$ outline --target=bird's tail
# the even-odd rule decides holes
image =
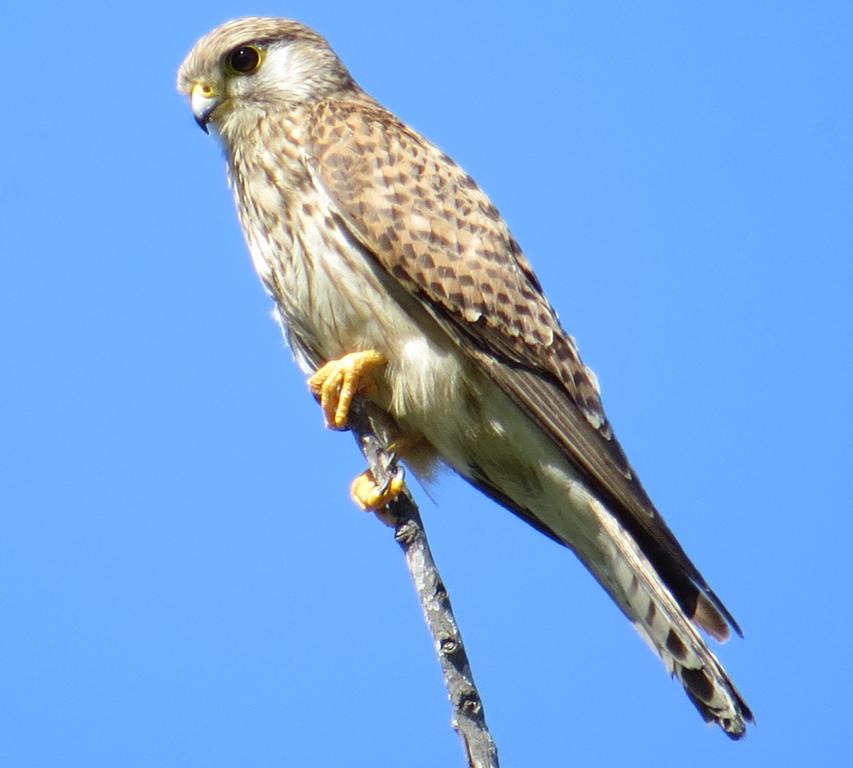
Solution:
[[[479,489],[548,536],[572,549],[613,599],[664,664],[669,673],[680,681],[688,697],[706,722],[715,722],[731,739],[743,738],[747,723],[755,722],[752,713],[719,661],[698,632],[700,627],[720,641],[728,637],[728,621],[737,629],[737,625],[706,585],[694,585],[692,592],[681,588],[692,607],[688,610],[675,598],[665,574],[659,572],[631,534],[607,508],[579,482],[566,483],[563,473],[539,475],[546,483],[556,479],[556,484],[541,493],[535,512],[512,499],[477,466],[463,475]]]
[[[716,722],[732,739],[739,739],[745,734],[747,722],[753,722],[752,713],[718,660],[632,537],[597,499],[589,499],[591,511],[597,517],[604,535],[598,539],[599,551],[590,560],[579,553],[595,576],[611,595],[652,649],[659,655],[670,674],[681,682],[687,695],[706,722]]]

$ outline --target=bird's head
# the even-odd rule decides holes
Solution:
[[[300,23],[284,19],[251,17],[229,22],[217,28],[199,40],[181,65],[178,75],[178,90],[189,97],[193,113],[198,124],[206,131],[210,122],[222,132],[229,122],[242,115],[262,114],[299,104],[330,97],[354,86],[351,76],[324,38]]]

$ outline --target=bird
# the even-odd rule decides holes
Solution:
[[[448,467],[489,497],[576,554],[682,686],[703,719],[738,740],[755,718],[700,631],[721,643],[742,630],[683,549],[640,483],[604,414],[597,378],[581,359],[575,340],[564,330],[537,277],[500,212],[475,181],[453,159],[365,92],[323,36],[297,21],[250,16],[228,22],[199,39],[180,66],[177,89],[188,98],[195,121],[205,132],[214,131],[224,150],[230,184],[253,265],[270,297],[288,342],[331,428],[345,429],[353,397],[366,398],[393,420],[395,454],[416,477],[429,480],[439,467]],[[367,471],[353,482],[352,496],[363,509],[379,510],[401,491],[402,480],[381,487]]]

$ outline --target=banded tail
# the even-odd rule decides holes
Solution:
[[[589,505],[606,535],[607,546],[599,553],[606,558],[603,569],[587,562],[596,577],[608,591],[648,644],[658,655],[671,675],[681,682],[688,697],[706,722],[715,722],[732,739],[743,738],[747,723],[754,722],[752,712],[739,693],[723,667],[696,629],[697,625],[722,642],[728,638],[728,626],[719,609],[699,591],[694,611],[690,616],[674,597],[634,539],[598,501],[590,499]]]

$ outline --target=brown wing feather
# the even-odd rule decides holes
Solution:
[[[324,102],[316,107],[308,131],[308,157],[321,184],[343,213],[346,226],[388,272],[413,293],[422,297],[436,319],[455,337],[460,345],[557,443],[630,530],[686,611],[711,634],[722,639],[728,635],[727,621],[740,633],[735,621],[693,565],[653,505],[629,465],[603,411],[594,378],[582,362],[572,339],[564,332],[537,279],[496,208],[469,175],[425,139],[365,96],[348,101]]]

